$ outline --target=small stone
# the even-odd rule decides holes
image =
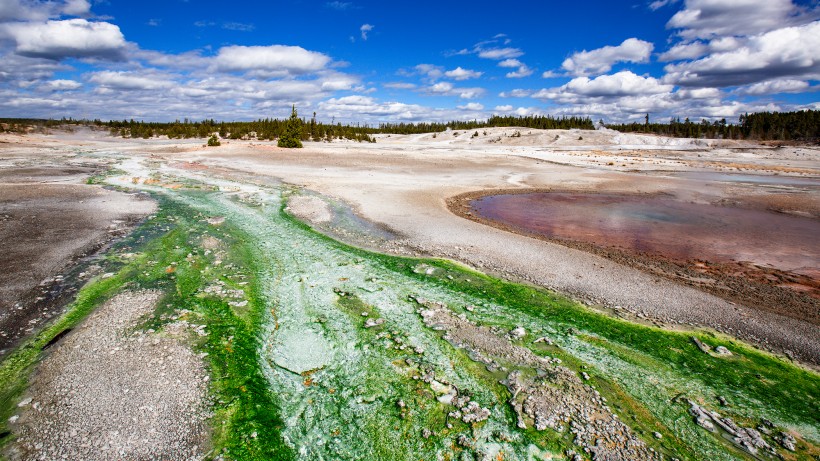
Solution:
[[[526,330],[522,327],[519,326],[509,332],[509,337],[514,340],[523,338],[526,334]]]
[[[731,356],[732,352],[725,347],[723,346],[717,346],[715,349],[715,353],[722,356]]]
[[[662,434],[658,432],[653,432],[653,436],[657,439],[661,439],[662,438]]]

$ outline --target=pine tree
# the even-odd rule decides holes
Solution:
[[[280,136],[277,144],[279,147],[290,148],[302,148],[301,135],[302,137],[302,122],[298,116],[294,105],[292,108],[292,113],[290,119],[289,119],[284,133]]]

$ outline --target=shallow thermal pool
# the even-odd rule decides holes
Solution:
[[[744,261],[808,275],[817,274],[820,263],[820,245],[816,244],[820,231],[820,220],[766,211],[683,202],[669,196],[548,192],[537,193],[490,195],[475,200],[470,204],[476,215],[516,230],[556,239],[570,240],[660,255],[677,260],[704,260],[716,262]]]

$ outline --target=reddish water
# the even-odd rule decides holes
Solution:
[[[820,271],[820,220],[763,211],[687,203],[663,196],[639,196],[607,194],[558,193],[542,193],[494,195],[474,200],[471,205],[477,215],[521,231],[538,234],[551,238],[571,240],[659,255],[678,260],[696,259],[717,262],[745,261],[786,271],[801,273],[816,278]]]

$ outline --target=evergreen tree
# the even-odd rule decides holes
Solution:
[[[289,148],[303,148],[301,140],[302,134],[302,122],[298,115],[294,105],[292,108],[292,113],[290,118],[287,123],[285,131],[279,138],[277,145],[280,147]]]

